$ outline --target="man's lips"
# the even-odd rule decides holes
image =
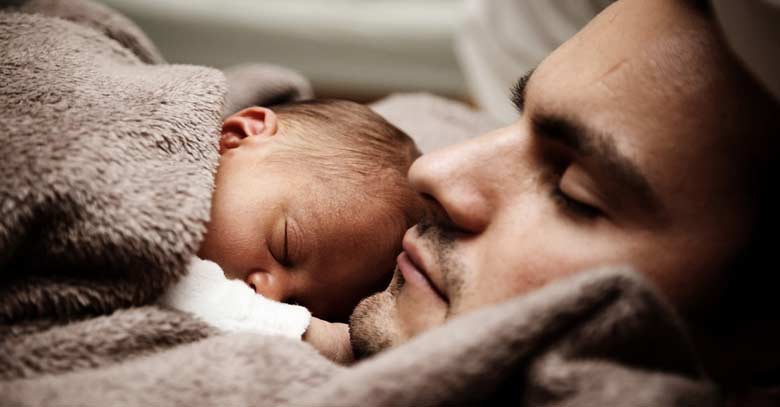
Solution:
[[[412,243],[408,232],[403,241],[403,247],[404,251],[398,256],[397,261],[400,270],[403,275],[405,280],[427,286],[438,296],[444,301],[448,301],[443,291],[439,282],[435,281],[429,273],[420,251],[416,245]]]

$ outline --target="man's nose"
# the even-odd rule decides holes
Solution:
[[[439,204],[456,228],[468,233],[479,233],[489,225],[493,211],[493,190],[495,183],[491,178],[492,167],[496,164],[491,145],[493,141],[490,134],[469,141],[424,155],[414,162],[409,171],[409,178],[413,187],[426,197],[434,200]]]

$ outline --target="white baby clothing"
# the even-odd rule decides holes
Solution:
[[[219,265],[213,262],[194,257],[190,264],[188,273],[164,293],[160,300],[161,305],[193,314],[200,319],[225,332],[252,332],[271,335],[279,335],[296,339],[300,339],[308,327],[311,319],[311,314],[305,307],[278,302],[263,297],[242,281],[227,279]]]

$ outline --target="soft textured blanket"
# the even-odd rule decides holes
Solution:
[[[238,335],[218,336],[171,350],[98,369],[80,369],[70,373],[0,383],[1,405],[117,405],[136,406],[159,405],[346,405],[365,406],[428,405],[469,405],[500,402],[526,406],[719,406],[718,391],[701,377],[681,329],[646,284],[630,273],[612,270],[586,273],[506,303],[463,316],[408,343],[350,367],[341,367],[324,360],[315,350],[300,342],[269,336]]]
[[[171,280],[183,272],[205,229],[218,154],[216,148],[225,90],[224,76],[218,71],[202,67],[145,64],[134,52],[91,28],[57,19],[27,14],[5,12],[0,18],[0,158],[0,190],[3,196],[0,217],[0,262],[4,281],[0,303],[0,317],[4,322],[48,316],[68,317],[86,312],[99,313],[152,301]]]
[[[261,405],[458,405],[511,400],[520,405],[574,406],[717,405],[719,396],[700,371],[681,325],[648,285],[628,270],[610,270],[585,273],[521,298],[463,316],[408,343],[346,368],[332,364],[305,343],[278,337],[253,335],[221,335],[191,316],[151,305],[163,289],[180,276],[199,245],[207,221],[217,156],[216,143],[225,105],[234,110],[252,103],[273,103],[309,95],[310,90],[300,76],[272,67],[243,67],[226,77],[219,71],[202,67],[166,65],[143,34],[128,21],[101,6],[84,1],[19,1],[0,10],[0,355],[0,405]]]
[[[229,82],[221,72],[207,67],[164,65],[156,50],[136,26],[105,6],[83,1],[33,0],[8,6],[0,11],[0,276],[0,334],[6,334],[0,358],[0,377],[8,378],[96,365],[207,336],[209,329],[191,318],[152,308],[129,310],[110,319],[86,320],[57,333],[42,330],[51,325],[152,303],[169,283],[182,274],[201,240],[209,214],[220,127],[226,96],[230,110],[251,104],[289,101],[310,95],[309,85],[297,74],[271,66],[243,66],[229,72]],[[52,344],[65,336],[76,337],[90,331],[84,340],[96,347],[88,352]],[[25,332],[24,340],[7,338]],[[28,349],[23,359],[15,349]],[[182,329],[181,334],[170,329],[172,324]]]

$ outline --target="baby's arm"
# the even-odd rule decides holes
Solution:
[[[332,323],[313,317],[309,326],[303,336],[303,340],[310,344],[324,356],[336,362],[344,364],[348,364],[354,361],[350,340],[349,327],[343,323]]]
[[[310,325],[311,315],[307,309],[301,306],[286,304],[268,299],[258,294],[243,282],[236,280],[228,280],[219,266],[215,263],[195,257],[190,264],[188,274],[167,290],[160,300],[160,304],[182,311],[189,312],[220,330],[228,332],[252,332],[273,335],[281,335],[299,340]]]

